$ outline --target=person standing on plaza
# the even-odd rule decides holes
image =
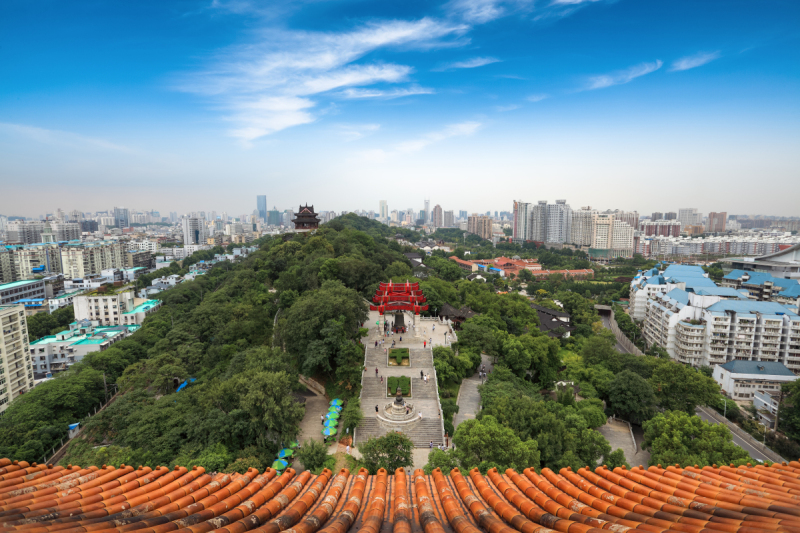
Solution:
[[[321,425],[324,425],[325,421],[325,419],[324,415],[321,415]]]

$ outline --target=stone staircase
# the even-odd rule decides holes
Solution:
[[[424,418],[418,422],[412,427],[402,432],[413,442],[415,447],[422,448],[428,447],[432,440],[435,445],[442,444],[442,437],[441,422],[438,418]],[[360,445],[372,437],[379,437],[386,434],[391,430],[381,427],[376,417],[365,417],[359,426],[356,433],[356,446]]]

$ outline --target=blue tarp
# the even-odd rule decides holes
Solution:
[[[189,378],[189,379],[185,381],[180,385],[176,391],[177,392],[181,391],[184,388],[190,383],[196,381],[196,378]]]

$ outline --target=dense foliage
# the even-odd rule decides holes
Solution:
[[[27,318],[27,325],[29,340],[32,341],[48,335],[54,335],[68,328],[70,323],[74,322],[74,307],[70,305],[61,308],[55,311],[51,314],[46,312],[41,312]]]
[[[392,473],[398,468],[403,468],[412,465],[412,451],[414,447],[412,441],[402,433],[396,432],[391,432],[379,438],[371,438],[359,447],[362,457],[361,463],[369,470],[370,474],[376,474],[379,469],[383,468],[388,472]]]

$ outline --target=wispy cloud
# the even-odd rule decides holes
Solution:
[[[342,96],[349,99],[391,99],[409,96],[420,95],[435,94],[434,89],[416,86],[407,88],[401,88],[390,90],[370,89],[348,88],[341,92]]]
[[[445,6],[450,12],[462,18],[468,22],[481,24],[498,18],[504,15],[506,11],[502,0],[453,0]]]
[[[377,131],[381,128],[379,124],[341,124],[338,128],[338,133],[347,141],[354,141],[362,138],[367,135]]]
[[[450,125],[439,131],[429,133],[419,138],[398,144],[395,148],[395,152],[405,153],[416,152],[432,144],[457,136],[466,136],[474,134],[483,125],[479,122],[469,121]]]
[[[328,92],[369,86],[378,83],[397,83],[406,81],[413,69],[409,66],[389,63],[353,63],[370,52],[380,48],[401,46],[407,49],[424,49],[448,44],[447,39],[463,35],[469,26],[425,18],[415,21],[394,20],[368,24],[351,31],[339,33],[265,30],[261,41],[220,52],[209,69],[187,76],[177,85],[177,89],[207,97],[215,104],[228,112],[228,118],[234,125],[230,134],[246,143],[289,127],[312,122],[316,119],[315,108],[321,95]],[[360,98],[366,94],[342,92],[345,97]],[[395,97],[404,95],[399,91]]]
[[[475,68],[499,62],[502,60],[492,57],[475,57],[466,60],[450,63],[432,70],[435,71],[444,71],[456,69],[468,69]]]
[[[682,71],[687,70],[701,66],[719,58],[721,54],[720,50],[712,52],[702,52],[689,56],[683,57],[673,62],[669,71]]]
[[[525,99],[531,102],[539,102],[548,98],[549,98],[549,94],[534,94],[529,96]]]
[[[662,60],[657,60],[653,62],[645,62],[625,69],[608,74],[590,77],[587,86],[582,90],[594,90],[628,83],[637,78],[659,70],[663,64]]]
[[[501,106],[495,106],[495,110],[499,112],[506,112],[514,110],[519,109],[520,106],[516,104],[509,104],[511,105]]]
[[[4,131],[12,134],[16,136],[24,137],[43,144],[82,150],[97,150],[130,153],[135,153],[134,149],[108,141],[104,139],[90,137],[75,133],[66,131],[48,129],[32,126],[9,123],[0,123],[0,132]]]

